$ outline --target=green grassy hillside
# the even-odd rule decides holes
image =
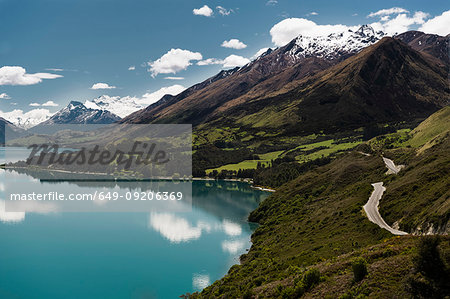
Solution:
[[[405,144],[414,147],[422,147],[421,152],[426,149],[440,142],[440,140],[446,137],[446,135],[450,134],[450,107],[448,106],[435,113],[422,123],[410,133],[411,139]]]
[[[445,137],[419,155],[416,148],[401,146],[391,149],[380,147],[371,150],[372,156],[364,155],[356,151],[342,154],[329,164],[310,170],[282,186],[268,198],[250,215],[249,220],[261,224],[252,236],[253,244],[249,252],[241,257],[242,264],[233,266],[225,277],[192,297],[211,298],[253,298],[295,298],[301,295],[307,297],[352,298],[357,296],[382,297],[408,297],[418,291],[411,286],[417,274],[413,266],[417,248],[418,237],[395,237],[368,220],[362,208],[372,191],[371,183],[383,181],[387,190],[380,203],[380,212],[390,226],[399,221],[401,229],[411,232],[417,232],[419,227],[428,228],[432,225],[442,233],[448,233],[448,218],[450,207],[448,174],[449,156],[449,136]],[[352,281],[351,264],[355,257],[362,257],[366,261],[368,274],[359,282]],[[408,166],[397,175],[385,175],[386,169],[380,156],[381,152]],[[429,138],[433,138],[438,134],[433,123],[437,120],[446,122],[440,116],[440,111],[418,127]],[[445,238],[441,246],[443,251],[448,252],[449,239]],[[434,283],[423,283],[421,289]]]

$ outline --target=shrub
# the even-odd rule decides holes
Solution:
[[[264,281],[265,281],[264,277],[261,276],[261,277],[256,278],[254,281],[255,286],[261,286]]]
[[[245,299],[249,299],[253,298],[253,294],[251,290],[249,289],[244,292],[246,293],[244,293],[242,298]]]
[[[450,272],[441,256],[440,250],[438,246],[441,241],[440,236],[425,236],[420,239],[417,250],[417,255],[414,260],[415,272],[408,279],[408,283],[407,288],[414,297],[431,298],[443,298],[450,293],[450,288],[448,282],[450,279]]]
[[[427,236],[421,238],[418,245],[418,254],[415,259],[415,263],[416,269],[427,277],[433,279],[437,280],[445,275],[445,266],[439,252],[438,246],[440,242],[439,236]]]
[[[361,257],[354,259],[352,263],[352,268],[354,276],[354,281],[357,282],[361,281],[368,273],[367,270],[367,264],[366,260]]]
[[[303,276],[303,280],[302,278],[303,285],[306,290],[310,290],[309,289],[320,281],[320,274],[319,270],[315,269],[309,269]]]
[[[281,297],[284,299],[288,299],[295,298],[294,295],[294,289],[292,287],[288,287],[284,289],[281,293]]]
[[[303,284],[303,282],[299,281],[301,282],[299,282],[295,285],[294,292],[294,298],[298,298],[302,296],[305,292],[305,288]]]

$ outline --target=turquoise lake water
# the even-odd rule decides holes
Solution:
[[[248,215],[268,194],[251,188],[248,184],[236,182],[194,181],[192,188],[192,209],[187,212],[113,213],[68,213],[46,212],[35,213],[5,212],[4,183],[0,180],[0,298],[178,298],[181,294],[200,290],[224,276],[232,265],[238,263],[238,259],[250,246],[250,235],[256,226],[246,221]],[[67,190],[79,190],[85,186],[63,181],[62,186]],[[20,173],[19,178],[24,181],[36,179]]]

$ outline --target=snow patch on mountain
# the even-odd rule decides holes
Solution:
[[[126,96],[124,97],[103,95],[90,101],[89,100],[84,103],[85,106],[92,109],[98,109],[108,111],[122,118],[142,109],[158,101],[165,95],[176,95],[180,93],[186,89],[181,85],[176,84],[168,87],[164,87],[154,92],[146,93],[140,97],[134,97]]]
[[[362,25],[357,31],[349,30],[337,33],[333,33],[326,36],[321,36],[313,37],[300,35],[292,41],[288,47],[289,49],[289,54],[295,61],[299,58],[312,57],[316,57],[330,59],[330,60],[337,59],[343,56],[356,53],[362,50],[362,49],[375,43],[385,36],[386,34],[381,31],[376,32],[370,25]]]
[[[120,117],[108,111],[98,109],[94,109],[86,107],[83,103],[75,101],[71,101],[68,106],[67,106],[55,114],[49,119],[41,124],[47,125],[54,124],[107,124],[115,122],[121,119]]]
[[[28,129],[37,125],[49,119],[54,113],[52,113],[47,109],[39,109],[35,109],[25,112],[19,108],[9,112],[0,111],[0,117],[1,117],[10,122],[16,126],[23,129]]]
[[[90,101],[87,101],[83,104],[88,108],[100,110],[105,110],[117,115],[122,118],[145,107],[140,103],[138,98],[126,96],[127,97],[113,96],[103,95]]]

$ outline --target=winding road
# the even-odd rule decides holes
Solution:
[[[383,157],[382,157],[385,164],[388,169],[387,175],[388,174],[398,174],[403,167],[404,169],[404,165],[400,165],[396,166],[393,160]]]
[[[368,202],[363,207],[366,213],[369,220],[382,228],[387,230],[395,235],[407,235],[407,233],[399,230],[394,229],[387,224],[381,216],[378,209],[379,202],[383,194],[386,189],[383,185],[383,182],[373,183],[374,190],[369,198]]]
[[[407,235],[408,233],[395,229],[388,225],[381,216],[378,209],[379,202],[383,194],[386,189],[383,185],[383,182],[379,182],[377,183],[373,183],[374,190],[369,198],[368,202],[363,206],[367,216],[370,221],[376,224],[380,227],[387,230],[391,233],[395,235]],[[400,165],[396,166],[394,162],[390,159],[382,157],[385,164],[388,169],[387,174],[397,174],[405,165]]]

